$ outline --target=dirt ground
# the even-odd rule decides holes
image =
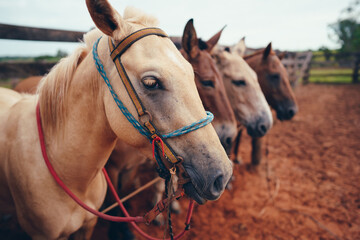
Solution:
[[[360,239],[360,85],[310,85],[298,86],[295,91],[299,105],[299,112],[292,121],[284,122],[276,121],[274,126],[265,139],[264,148],[268,149],[268,157],[264,158],[257,170],[249,170],[245,163],[250,163],[250,137],[244,136],[242,143],[241,151],[245,165],[235,165],[234,174],[233,190],[226,191],[220,199],[195,208],[190,230],[184,239],[264,239],[268,240],[275,239],[344,239]],[[152,195],[148,192],[137,197],[130,203],[134,209],[132,213],[142,214],[150,206],[143,201]],[[179,232],[184,226],[185,211],[179,216],[173,215],[175,232]],[[152,225],[148,227],[141,225],[147,232],[161,238],[165,228]],[[99,230],[107,224],[100,221],[93,239],[105,239],[105,233]],[[187,200],[183,199],[181,203],[184,209],[187,205]]]
[[[245,164],[235,166],[234,175],[233,190],[227,190],[218,201],[208,203],[202,206],[196,206],[191,224],[191,229],[184,239],[236,239],[249,240],[296,239],[303,240],[347,239],[356,240],[360,238],[360,85],[311,85],[299,86],[295,90],[299,105],[299,112],[292,121],[284,122],[276,121],[274,126],[265,139],[264,147],[268,149],[268,155],[256,170],[249,170],[246,164],[250,162],[250,137],[244,136],[242,143],[241,152]],[[130,201],[132,215],[144,214],[150,207],[151,190],[148,190]],[[187,199],[182,199],[183,213],[178,216],[173,215],[174,231],[178,232],[183,229]],[[108,223],[99,221],[92,240],[100,240],[107,239],[105,231]],[[152,225],[148,226],[141,225],[148,233],[161,238],[165,228]],[[0,240],[4,237],[4,231],[0,231]]]

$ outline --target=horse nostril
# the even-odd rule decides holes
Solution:
[[[288,114],[289,118],[292,118],[295,114],[294,108],[293,110],[292,108],[288,110]]]
[[[224,187],[223,184],[223,175],[221,175],[217,177],[214,182],[212,194],[213,195],[217,197],[222,192]]]
[[[267,128],[264,124],[260,124],[258,128],[261,133],[261,134],[265,134],[267,132]]]
[[[232,143],[232,138],[231,137],[227,137],[225,141],[226,144],[229,145]]]

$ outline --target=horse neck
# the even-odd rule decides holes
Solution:
[[[48,148],[48,153],[50,160],[62,180],[72,189],[80,191],[84,191],[101,170],[111,153],[115,145],[116,137],[109,125],[106,117],[101,93],[95,94],[91,90],[101,92],[103,84],[94,88],[94,83],[102,79],[95,79],[98,75],[90,54],[80,65],[76,70],[71,81],[71,85],[68,90],[64,107],[67,111],[60,133],[53,130],[51,136],[49,131],[45,133],[45,137]]]

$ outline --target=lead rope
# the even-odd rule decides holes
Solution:
[[[174,177],[176,174],[176,168],[174,167],[168,171],[170,171],[170,176],[168,175],[165,179],[165,198],[167,198],[167,202],[169,203],[167,207],[167,219],[164,231],[163,239],[165,239],[167,230],[169,227],[169,235],[171,240],[174,240],[173,228],[172,227],[171,212],[170,207],[172,198],[170,197],[174,196],[175,191],[174,190],[173,186],[174,182]],[[155,153],[156,149],[155,148],[155,142],[158,141],[161,143],[163,156],[164,156],[164,152],[163,143],[162,139],[159,137],[155,137],[152,142],[153,157],[155,160]]]
[[[169,177],[165,179],[165,196],[168,200],[169,203],[167,207],[167,219],[164,231],[164,238],[165,240],[166,236],[167,229],[169,229],[169,235],[171,240],[173,240],[174,239],[172,223],[171,215],[171,211],[170,207],[171,203],[171,196],[173,196],[175,192],[174,187],[174,177],[176,174],[176,169],[175,167],[171,169],[170,170],[170,175]]]
[[[109,221],[120,222],[129,222],[135,229],[140,235],[149,240],[162,240],[151,236],[147,234],[138,227],[136,223],[142,222],[143,223],[149,223],[149,219],[145,216],[131,217],[125,208],[116,191],[104,167],[102,170],[111,191],[119,205],[125,216],[126,217],[121,217],[111,216],[98,211],[92,208],[87,205],[80,199],[65,185],[57,174],[55,170],[52,166],[47,155],[44,135],[42,127],[40,109],[39,102],[36,107],[36,118],[38,131],[41,150],[45,163],[49,171],[59,186],[77,203],[83,208],[96,216]],[[195,204],[194,200],[190,199],[189,204],[188,212],[186,217],[185,226],[184,230],[175,236],[174,240],[182,238],[185,234],[190,228],[190,223],[193,210]],[[154,215],[153,211],[150,212]]]
[[[170,169],[170,181],[168,182],[166,187],[167,189],[168,198],[169,198],[171,197],[168,197],[173,195],[175,191],[174,190],[174,177],[176,173],[176,168],[172,169]],[[174,239],[172,223],[171,215],[171,211],[170,207],[171,205],[171,201],[170,204],[169,203],[167,211],[168,219],[168,223],[170,239],[172,240]]]

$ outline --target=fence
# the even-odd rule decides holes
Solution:
[[[306,51],[308,52],[284,52],[284,56],[282,60],[282,62],[287,70],[289,76],[289,80],[292,86],[294,86],[298,83],[301,78],[304,84],[309,82],[310,74],[311,62],[313,55],[311,51]]]
[[[85,32],[73,31],[59,30],[40,28],[27,27],[10,25],[4,24],[0,24],[0,39],[24,40],[41,41],[71,42],[79,42],[82,38]],[[15,78],[23,78],[27,77],[31,75],[43,75],[47,73],[55,63],[43,62],[44,61],[28,62],[14,62],[11,61],[7,62],[0,62],[0,79]]]
[[[345,77],[352,80],[353,83],[359,83],[359,79],[360,57],[360,52],[349,52],[345,53],[331,52],[330,51],[326,52],[316,52],[312,62],[312,66],[317,69],[337,69],[340,71],[321,71],[324,73],[317,73],[316,75],[317,77],[321,76],[334,77]]]
[[[0,24],[0,39],[22,40],[43,41],[70,42],[78,42],[82,39],[85,32],[75,31],[60,30],[40,28],[17,26],[14,25]],[[51,63],[42,61],[28,62],[15,62],[10,61],[6,62],[0,62],[0,79],[8,79],[25,78],[29,76],[38,75],[43,75],[47,73],[56,63]],[[170,37],[171,40],[175,42],[181,42],[181,38],[177,37]]]
[[[75,42],[79,42],[82,38],[85,32],[48,29],[40,28],[17,26],[4,24],[0,24],[0,39],[28,40],[39,41]],[[295,86],[301,78],[305,84],[309,81],[310,72],[310,68],[314,62],[313,59],[313,53],[310,51],[306,52],[284,52],[284,57],[282,61],[289,74],[289,79],[292,85]],[[13,62],[0,62],[0,79],[15,78],[24,78],[30,75],[43,75],[48,72],[55,63],[41,62],[42,61],[28,63],[24,62]],[[352,77],[354,82],[359,82],[359,76],[358,72],[360,67],[360,53],[353,54],[353,62],[350,64],[354,66]],[[259,49],[248,48],[246,53],[250,53]],[[180,37],[171,37],[172,41],[179,42]],[[329,63],[329,61],[324,63],[325,65]],[[320,62],[316,62],[317,66]]]

